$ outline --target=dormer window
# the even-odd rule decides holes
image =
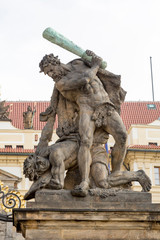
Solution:
[[[147,104],[147,108],[150,109],[156,109],[156,105],[154,104]]]
[[[148,145],[151,145],[158,146],[157,142],[149,142]]]

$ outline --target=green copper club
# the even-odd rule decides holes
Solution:
[[[67,50],[84,59],[88,61],[91,61],[91,57],[86,54],[84,50],[65,37],[51,28],[46,28],[43,33],[43,37],[49,41]],[[107,67],[107,63],[104,61],[103,61],[100,67],[103,69],[105,69]]]

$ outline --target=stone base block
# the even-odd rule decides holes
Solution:
[[[28,202],[28,205],[26,209],[14,209],[14,224],[16,227],[18,232],[22,232],[22,233],[26,240],[52,240],[50,239],[59,240],[123,240],[121,239],[130,240],[160,240],[160,204],[151,204],[151,198],[150,194],[142,193],[128,193],[128,197],[119,195],[111,196],[102,199],[100,196],[87,196],[87,198],[80,198],[72,197],[69,191],[63,191],[63,194],[60,194],[60,191],[39,191],[36,196],[35,202]],[[138,202],[135,201],[136,199],[135,194],[138,194]],[[125,199],[134,199],[134,201],[125,201]],[[144,199],[144,194],[146,194],[146,198]]]

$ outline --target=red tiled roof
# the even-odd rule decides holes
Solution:
[[[36,102],[30,101],[19,101],[11,102],[13,101],[9,101],[4,104],[9,105],[10,105],[9,112],[10,112],[9,117],[12,121],[12,125],[17,128],[20,129],[24,129],[23,120],[23,112],[26,112],[28,106],[32,106],[31,107],[33,111],[35,105],[36,108],[36,111],[33,120],[33,129],[38,130],[42,130],[45,124],[45,122],[40,122],[39,118],[39,114],[44,111],[49,106],[49,102],[47,101],[40,101]],[[56,122],[53,128],[57,128],[57,120]]]
[[[16,148],[12,148],[6,147],[8,148],[0,148],[0,153],[33,153],[36,151],[33,149],[26,149]]]
[[[160,150],[160,146],[157,146],[153,144],[151,145],[132,145],[128,146],[128,149],[142,149],[147,150],[145,149],[152,150]]]
[[[125,125],[127,130],[128,130],[131,125],[136,124],[147,124],[151,123],[156,120],[160,117],[160,102],[154,102],[148,101],[142,102],[138,101],[140,102],[124,102],[121,107],[121,116],[123,121]],[[147,104],[155,104],[156,108],[157,109],[148,109]]]
[[[138,101],[140,102],[124,102],[121,107],[121,116],[127,130],[128,130],[132,123],[133,124],[148,124],[156,120],[160,117],[160,102],[153,102],[149,101],[143,102]],[[23,124],[23,112],[27,111],[27,108],[29,104],[33,109],[36,104],[36,112],[33,121],[33,125],[35,130],[42,130],[42,129],[45,124],[45,122],[40,122],[39,120],[39,116],[40,112],[42,112],[48,107],[49,103],[48,101],[39,101],[35,102],[31,101],[19,101],[13,102],[9,101],[5,104],[10,106],[9,112],[10,111],[9,117],[12,121],[12,125],[20,129],[24,129]],[[149,109],[147,108],[147,104],[155,104],[156,108],[157,109]],[[54,128],[57,128],[58,124],[56,119],[56,122]]]

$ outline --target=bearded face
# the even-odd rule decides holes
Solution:
[[[48,54],[50,55],[45,55],[41,61],[39,65],[40,69],[40,72],[44,72],[44,74],[47,74],[49,76],[56,82],[60,79],[62,78],[62,76],[66,75],[67,72],[70,71],[65,64],[62,64],[58,58],[58,56],[55,57],[53,54]]]
[[[41,175],[49,169],[50,165],[50,163],[48,159],[38,156],[34,155],[33,155],[25,159],[24,163],[23,172],[26,178],[29,178],[30,181],[34,181],[38,179]]]
[[[29,157],[25,159],[23,169],[23,173],[25,176],[25,178],[29,178],[30,181],[33,181],[35,178],[35,157],[33,156],[29,156]]]
[[[55,82],[59,80],[65,73],[65,72],[62,66],[60,65],[53,65],[49,64],[46,68],[45,66],[43,70],[44,72],[44,74],[46,74],[54,80]]]

